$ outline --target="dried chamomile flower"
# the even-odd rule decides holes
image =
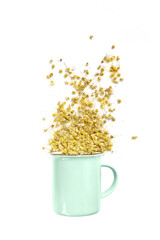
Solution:
[[[53,75],[53,73],[50,73],[49,75],[50,79]]]
[[[124,79],[122,78],[118,79],[122,82]]]
[[[67,78],[68,76],[68,74],[64,74],[64,78]]]
[[[111,73],[110,76],[110,78],[113,78],[115,75],[115,73]]]
[[[45,77],[48,79],[50,79],[53,75],[53,73],[51,73]]]
[[[115,77],[112,81],[113,83],[118,84],[119,83],[116,79]]]
[[[121,103],[121,99],[118,99],[117,102],[119,105]]]
[[[71,71],[69,70],[71,69],[67,67],[65,70],[67,72]]]
[[[88,76],[89,72],[88,70],[84,70],[84,74],[85,72]]]
[[[132,136],[132,140],[133,140],[137,139],[137,136]]]
[[[50,81],[50,85],[53,86],[55,84],[54,81]]]
[[[92,40],[93,39],[93,35],[90,35],[89,38],[90,39]]]

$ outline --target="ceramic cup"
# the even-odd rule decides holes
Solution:
[[[114,191],[117,185],[118,181],[118,177],[115,169],[107,165],[101,163],[101,159],[104,154],[96,154],[92,155],[51,155],[53,164],[53,205],[54,211],[58,214],[68,216],[83,216],[90,215],[96,213],[100,210],[101,198],[105,197]],[[111,169],[114,175],[114,179],[112,184],[109,189],[101,193],[101,167],[106,167]]]

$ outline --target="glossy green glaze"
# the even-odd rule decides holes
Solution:
[[[113,192],[117,185],[118,179],[116,171],[112,167],[105,165],[101,165],[101,158],[104,154],[96,154],[94,155],[71,155],[73,156],[65,155],[51,155],[53,163],[53,203],[54,211],[58,214],[68,216],[81,216],[90,215],[96,213],[100,210],[101,198],[106,196]],[[106,192],[101,193],[101,167],[106,167],[110,168],[113,172],[114,176],[114,180],[110,188],[105,191]]]

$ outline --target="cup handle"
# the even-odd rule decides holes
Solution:
[[[101,193],[101,198],[103,198],[107,196],[114,191],[117,186],[118,182],[118,176],[116,170],[110,166],[104,164],[100,166],[102,167],[106,167],[111,169],[113,173],[114,177],[114,179],[112,185],[105,191]]]

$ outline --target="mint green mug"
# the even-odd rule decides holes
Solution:
[[[68,216],[84,216],[94,214],[99,212],[101,203],[101,198],[105,197],[114,191],[117,185],[118,181],[118,177],[115,169],[105,164],[101,165],[101,158],[104,154],[96,154],[92,155],[51,155],[53,163],[53,205],[54,211],[58,214]],[[112,184],[109,189],[101,193],[101,167],[106,167],[111,169],[114,175],[114,180]]]

